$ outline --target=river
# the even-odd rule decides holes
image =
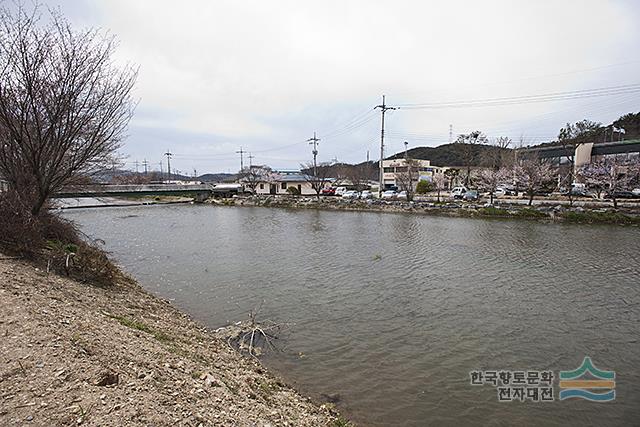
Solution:
[[[640,231],[637,227],[548,224],[527,221],[445,218],[403,214],[178,205],[70,210],[63,215],[76,222],[90,237],[103,239],[117,261],[149,290],[168,299],[202,323],[213,328],[246,318],[249,311],[264,302],[258,318],[292,323],[278,341],[281,351],[266,354],[265,363],[304,393],[321,400],[336,399],[338,408],[359,424],[374,426],[474,425],[638,425],[640,418]],[[577,369],[587,355],[600,370],[615,371],[615,401],[600,404],[581,399],[559,400],[557,377],[554,381],[554,402],[515,401],[498,402],[498,391],[492,384],[470,385],[470,371],[554,371]]]

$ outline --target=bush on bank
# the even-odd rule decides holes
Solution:
[[[124,274],[115,266],[106,253],[97,244],[85,241],[74,224],[45,209],[34,215],[22,198],[13,191],[0,193],[0,251],[6,254],[26,259],[36,263],[44,269],[71,277],[78,280],[103,286],[107,286],[125,278]]]

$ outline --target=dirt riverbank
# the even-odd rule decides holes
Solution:
[[[106,289],[47,274],[30,264],[0,256],[0,425],[75,426],[139,426],[337,426],[348,425],[326,406],[318,406],[269,373],[257,361],[240,355],[221,340],[164,301],[149,294],[132,281]]]

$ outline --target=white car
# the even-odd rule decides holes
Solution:
[[[356,199],[358,198],[360,194],[356,191],[352,190],[348,190],[350,191],[347,191],[342,194],[342,198],[351,199]]]
[[[347,191],[346,187],[340,186],[342,187],[337,187],[335,191],[335,195],[337,196],[341,196]]]
[[[462,199],[464,195],[468,190],[466,187],[462,186],[458,187],[454,187],[452,191],[451,192],[451,197],[455,199]]]
[[[400,191],[396,196],[397,199],[400,200],[407,200],[408,198],[407,192],[405,191]]]
[[[640,188],[636,188],[632,190],[632,194],[637,197],[640,197]]]
[[[395,198],[397,194],[396,191],[392,190],[386,190],[388,191],[384,191],[381,196],[382,199],[393,199]]]
[[[361,192],[360,197],[362,199],[371,199],[373,198],[373,194],[369,190],[365,190]]]

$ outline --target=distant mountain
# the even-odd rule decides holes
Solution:
[[[171,180],[172,181],[190,181],[195,180],[205,182],[223,182],[232,181],[236,178],[236,174],[222,173],[214,173],[204,174],[197,177],[187,176],[179,174],[172,174],[168,176],[155,171],[151,171],[147,175],[127,170],[121,170],[105,170],[95,173],[91,177],[94,182],[103,183],[141,183],[151,181]]]
[[[409,158],[426,160],[430,160],[431,164],[436,166],[480,166],[489,153],[496,150],[505,150],[491,145],[479,144],[449,143],[435,147],[418,147],[408,150],[407,154]],[[403,151],[387,158],[390,159],[396,159],[405,157],[405,152]],[[467,156],[471,160],[468,165],[466,161]]]
[[[211,173],[207,174],[204,174],[197,177],[197,180],[204,182],[223,182],[234,181],[236,178],[236,174],[222,173]]]

